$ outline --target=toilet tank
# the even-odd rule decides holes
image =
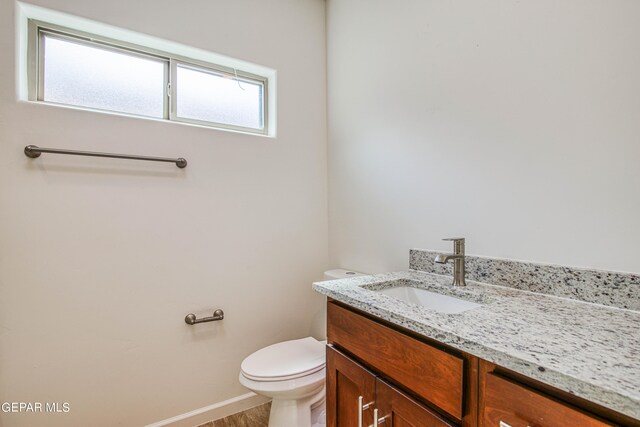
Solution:
[[[340,269],[331,269],[333,270],[328,270],[324,272],[324,280],[332,280],[350,278],[358,276],[362,276],[366,274],[353,271],[354,270]]]
[[[322,340],[326,338],[326,304],[323,304],[321,309],[314,315],[311,328],[311,335],[315,337],[319,340]],[[336,269],[332,269],[324,272],[324,280],[332,280],[349,278],[367,275],[362,273],[346,269],[338,268]]]

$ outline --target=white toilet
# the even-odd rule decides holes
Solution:
[[[325,396],[325,342],[321,342],[311,337],[283,342],[266,347],[252,354],[243,361],[239,378],[242,385],[259,394],[273,398],[269,420],[269,427],[311,427],[311,407],[322,402]]]
[[[325,395],[325,370],[326,341],[319,341],[311,337],[299,339],[277,343],[259,350],[247,357],[242,363],[239,378],[241,384],[256,393],[272,398],[269,427],[312,427],[312,412],[324,405]],[[339,269],[325,272],[325,280],[330,280],[351,277],[362,274],[346,270]],[[314,421],[314,425],[325,425],[324,420]]]

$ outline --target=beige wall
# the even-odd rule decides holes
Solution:
[[[328,0],[328,100],[331,251],[334,263],[365,271],[382,271],[407,268],[409,247],[449,249],[450,245],[438,239],[460,235],[468,238],[468,253],[635,272],[640,272],[638,213],[640,209],[640,25],[640,2],[628,0],[456,1],[404,0],[400,2],[357,0]]]
[[[282,340],[319,334],[316,316],[324,301],[309,288],[327,266],[327,207],[324,1],[316,0],[253,0],[176,2],[134,1],[38,0],[35,4],[268,66],[278,71],[278,138],[272,139],[201,128],[34,104],[16,101],[14,0],[0,0],[0,312],[0,401],[70,402],[69,415],[37,416],[0,414],[0,426],[144,425],[246,393],[236,380],[242,358],[261,347]],[[190,163],[184,171],[166,164],[52,156],[31,160],[22,155],[23,146],[34,143],[43,146],[167,156],[184,156]],[[189,311],[203,317],[219,306],[226,311],[225,321],[190,327],[182,320]]]

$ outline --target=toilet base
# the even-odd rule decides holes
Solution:
[[[313,406],[323,402],[325,397],[325,390],[324,385],[319,392],[311,396],[297,400],[285,399],[280,399],[274,398],[272,401],[268,427],[311,427],[311,411]]]
[[[323,399],[311,407],[311,427],[326,427],[326,399]]]

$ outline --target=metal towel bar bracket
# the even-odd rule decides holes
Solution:
[[[34,158],[40,157],[42,153],[60,154],[69,155],[114,158],[136,160],[151,161],[175,163],[176,166],[180,168],[184,168],[188,165],[186,159],[182,158],[169,158],[134,155],[107,153],[83,151],[61,149],[43,148],[33,145],[29,145],[24,148],[24,152],[27,157]]]
[[[213,321],[224,320],[224,313],[222,309],[218,309],[214,311],[212,316],[199,319],[196,318],[195,314],[191,313],[186,316],[184,320],[186,324],[193,325],[199,323],[209,322]]]

